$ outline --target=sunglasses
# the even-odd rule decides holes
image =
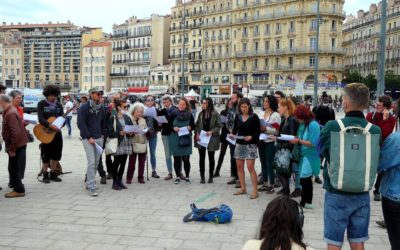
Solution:
[[[155,100],[153,99],[148,99],[145,101],[149,102],[153,102]]]
[[[96,94],[98,96],[102,96],[104,94],[101,92],[97,92],[92,94]]]
[[[130,106],[122,106],[123,109],[127,110],[129,107]]]

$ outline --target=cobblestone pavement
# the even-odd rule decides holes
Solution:
[[[275,195],[261,194],[258,200],[249,200],[247,196],[233,197],[234,187],[226,185],[229,174],[229,151],[222,169],[222,177],[215,180],[214,184],[199,185],[198,153],[195,149],[191,158],[192,172],[192,185],[183,183],[175,185],[170,181],[152,179],[144,185],[138,184],[136,180],[124,191],[112,191],[110,182],[105,185],[98,184],[100,196],[96,198],[90,197],[85,190],[84,179],[86,160],[82,145],[78,138],[78,130],[74,127],[72,138],[66,137],[64,128],[64,152],[62,162],[64,170],[73,172],[64,176],[62,183],[53,183],[46,185],[38,182],[36,178],[39,168],[39,153],[37,141],[28,146],[27,174],[24,181],[27,193],[25,198],[13,199],[5,199],[3,195],[8,189],[7,156],[2,152],[0,158],[0,184],[3,188],[0,198],[0,249],[91,249],[95,250],[106,249],[217,249],[235,250],[241,248],[245,241],[255,237],[263,210]],[[200,207],[211,207],[224,203],[230,205],[234,212],[233,222],[228,225],[217,225],[204,223],[184,224],[181,218],[190,211],[189,205],[193,201]],[[316,250],[326,248],[323,239],[323,191],[320,185],[314,184],[314,210],[305,212],[305,241]],[[375,226],[375,221],[382,219],[382,215],[380,203],[371,201],[371,212],[370,239],[366,245],[366,249],[390,249],[386,231]],[[161,139],[159,138],[157,152],[158,172],[163,178],[166,174],[166,169]],[[250,181],[247,174],[247,186],[250,191]],[[257,161],[257,171],[260,171],[260,165]],[[72,122],[76,125],[76,115]],[[348,243],[343,249],[349,249]]]

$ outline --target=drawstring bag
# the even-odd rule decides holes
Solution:
[[[219,207],[215,207],[210,209],[198,209],[195,204],[191,204],[190,206],[192,210],[192,211],[183,218],[183,222],[187,223],[188,222],[196,221],[205,222],[210,222],[218,224],[223,224],[231,222],[233,215],[232,209],[228,206],[224,204],[220,205]]]

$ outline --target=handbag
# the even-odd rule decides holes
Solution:
[[[212,222],[218,224],[223,224],[231,222],[233,216],[233,212],[231,208],[227,205],[223,204],[218,207],[216,207],[209,209],[198,209],[194,203],[190,205],[192,212],[188,213],[183,219],[183,222],[187,223],[188,222],[196,221],[205,222]]]
[[[275,155],[274,162],[273,164],[276,170],[276,172],[282,175],[287,176],[289,177],[291,174],[291,168],[290,170],[291,162],[291,152],[289,149],[285,148],[281,148],[279,149],[278,149]]]
[[[187,147],[191,146],[192,142],[191,144],[191,138],[190,134],[186,134],[188,135],[179,136],[178,139],[178,146],[181,147]]]
[[[114,154],[117,152],[118,144],[118,138],[111,138],[107,137],[105,147],[105,151],[104,149],[105,155],[109,155]],[[117,129],[116,121],[116,117],[114,116],[113,115],[114,121],[114,131],[118,130]]]
[[[133,152],[136,153],[146,153],[147,151],[147,147],[146,143],[140,143],[134,142],[133,145]]]

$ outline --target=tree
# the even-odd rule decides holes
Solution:
[[[369,74],[368,76],[364,78],[364,82],[371,91],[373,91],[377,89],[377,80],[375,76],[376,75]]]
[[[345,79],[343,79],[343,83],[347,84],[351,83],[355,83],[355,82],[359,83],[363,83],[364,82],[364,78],[362,76],[360,72],[352,70],[354,71],[346,71],[345,75]]]
[[[400,77],[399,75],[395,75],[393,71],[391,70],[387,70],[385,74],[385,89],[392,89],[399,88],[400,86]]]

